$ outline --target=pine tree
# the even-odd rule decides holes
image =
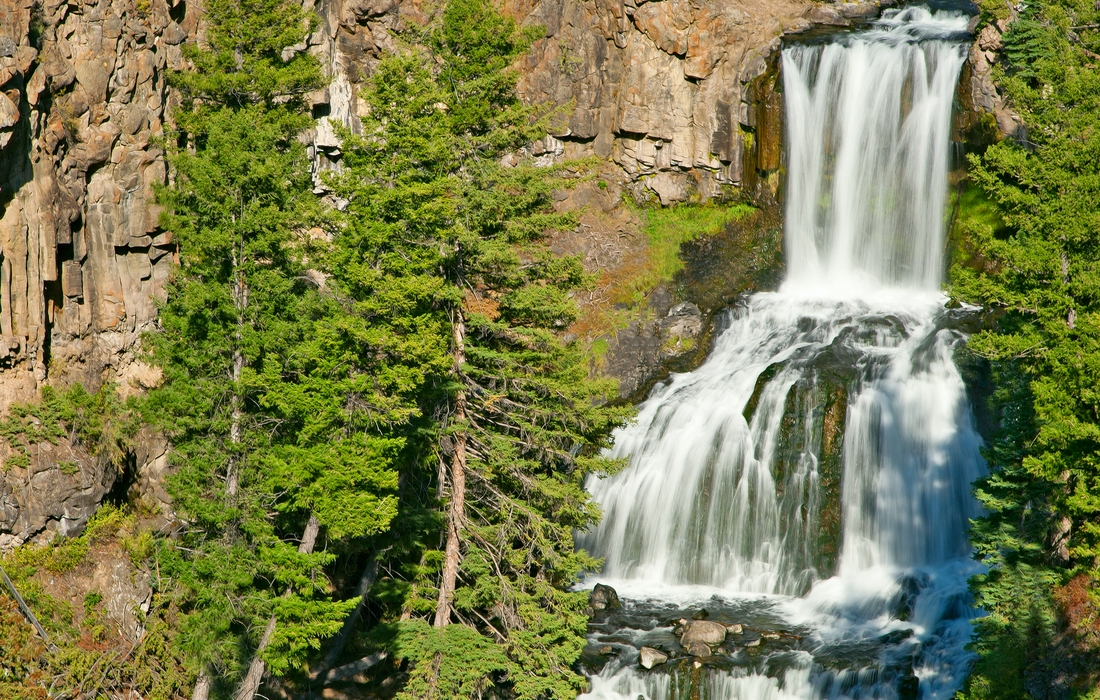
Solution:
[[[308,55],[282,53],[311,30],[311,21],[298,4],[279,0],[216,1],[205,3],[206,44],[186,47],[194,70],[172,76],[187,108],[176,112],[179,145],[169,154],[176,183],[164,193],[166,227],[178,237],[182,260],[160,314],[160,331],[146,338],[151,359],[164,370],[164,384],[150,394],[144,412],[170,436],[174,470],[170,491],[186,529],[160,546],[160,571],[176,586],[182,608],[181,639],[196,667],[195,698],[238,684],[234,695],[242,700],[253,698],[267,672],[279,675],[303,665],[320,640],[335,633],[353,603],[333,599],[325,570],[335,555],[316,544],[359,538],[385,530],[396,512],[397,475],[391,465],[403,442],[375,428],[405,410],[378,391],[357,354],[349,354],[341,338],[344,307],[310,263],[325,256],[325,238],[309,232],[326,221],[313,195],[307,160],[297,135],[311,124],[301,96],[321,81],[318,63]]]
[[[1100,347],[1100,297],[1096,294],[1100,252],[1100,77],[1095,50],[1100,49],[1100,9],[1089,3],[1054,0],[1027,4],[1003,36],[1008,66],[996,78],[1027,126],[1022,141],[1005,140],[970,158],[969,174],[988,201],[994,216],[964,218],[962,232],[971,255],[952,267],[952,294],[995,310],[996,325],[972,337],[970,347],[989,362],[994,391],[989,402],[997,428],[987,449],[990,475],[976,485],[976,493],[989,515],[975,522],[971,535],[978,555],[991,569],[973,581],[978,603],[990,614],[977,622],[979,659],[967,693],[972,698],[1019,697],[1054,680],[1043,676],[1045,659],[1063,656],[1062,683],[1075,662],[1096,669],[1100,663],[1100,643],[1086,637],[1100,638],[1100,626],[1066,629],[1056,602],[1064,583],[1077,576],[1100,582]],[[1088,685],[1089,674],[1083,671],[1075,682]],[[1093,594],[1091,605],[1098,610],[1100,598]]]
[[[421,413],[411,424],[406,482],[434,481],[437,491],[409,486],[399,515],[406,582],[393,651],[413,664],[406,697],[470,697],[495,682],[505,684],[520,698],[574,698],[583,680],[570,669],[584,644],[586,595],[568,591],[581,572],[599,563],[574,548],[572,532],[593,524],[600,514],[583,489],[585,476],[614,467],[599,455],[627,411],[606,403],[615,394],[613,383],[591,381],[580,351],[558,337],[576,313],[568,294],[586,281],[578,260],[550,253],[545,234],[574,224],[570,217],[552,212],[552,192],[567,185],[561,168],[536,168],[529,157],[509,167],[501,159],[546,133],[547,121],[517,99],[511,62],[528,41],[484,0],[451,0],[429,38],[427,52],[383,59],[363,97],[369,105],[362,136],[345,139],[343,173],[331,183],[349,203],[347,225],[336,240],[332,275],[366,323],[387,331],[376,347],[423,381],[417,395]],[[440,517],[423,518],[434,511],[436,492],[444,497]]]

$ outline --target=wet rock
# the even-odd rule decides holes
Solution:
[[[879,637],[879,641],[884,644],[890,645],[897,644],[912,637],[913,633],[913,629],[907,629],[903,630],[895,630]]]
[[[647,669],[651,669],[655,666],[663,664],[668,661],[668,655],[656,649],[644,645],[640,650],[640,665]]]
[[[702,642],[695,642],[686,647],[687,652],[690,656],[699,657],[707,657],[712,655],[712,651],[710,646]]]
[[[599,674],[603,669],[615,655],[614,648],[607,645],[603,645],[599,647],[588,645],[582,651],[577,663],[584,674],[589,675]],[[612,650],[605,653],[606,649]]]
[[[920,695],[920,689],[919,678],[915,675],[910,673],[903,676],[898,680],[897,691],[899,700],[917,700]]]
[[[720,644],[726,639],[727,630],[725,626],[718,622],[703,620],[693,620],[687,624],[680,642],[685,648],[697,643],[712,645]]]
[[[599,611],[621,609],[621,603],[615,589],[609,586],[602,584],[596,584],[590,595],[589,606],[595,611]]]
[[[709,613],[706,609],[702,609],[692,614],[692,620],[707,620],[709,617]],[[682,306],[681,304],[677,306]]]

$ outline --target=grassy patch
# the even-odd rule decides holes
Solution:
[[[580,317],[571,329],[574,334],[593,343],[591,353],[597,366],[601,366],[608,346],[595,342],[617,331],[645,313],[640,307],[654,290],[662,284],[668,284],[685,265],[680,251],[683,244],[718,234],[728,226],[749,216],[757,210],[748,205],[682,204],[666,208],[642,208],[635,211],[641,222],[640,227],[644,245],[618,263],[600,270],[596,286],[599,293],[594,300],[584,306]]]
[[[681,244],[721,232],[726,226],[747,216],[756,209],[746,204],[735,204],[730,206],[708,205],[676,205],[668,208],[650,209],[645,212],[643,231],[649,243],[649,267],[638,281],[637,291],[643,292],[641,298],[634,296],[630,301],[637,302],[660,284],[670,282],[674,275],[684,267],[680,254]]]

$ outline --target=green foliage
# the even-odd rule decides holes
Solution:
[[[404,695],[411,698],[444,697],[462,698],[478,696],[491,689],[494,681],[499,680],[507,670],[508,663],[504,650],[490,639],[464,625],[450,625],[440,630],[433,628],[421,619],[398,625],[393,647],[395,653],[413,662],[417,668],[431,668],[438,665],[438,676],[433,679],[426,673],[414,673],[404,689]]]
[[[296,138],[311,122],[300,95],[320,85],[321,68],[313,57],[287,48],[304,41],[315,21],[296,3],[280,0],[205,3],[205,43],[186,47],[195,69],[171,76],[189,106],[176,114],[180,130],[169,158],[177,179],[161,196],[167,210],[162,223],[179,241],[182,260],[160,313],[160,329],[144,339],[150,360],[164,369],[164,382],[144,401],[144,416],[171,439],[173,473],[169,487],[175,509],[188,525],[177,540],[138,543],[134,549],[151,549],[179,607],[178,642],[193,670],[215,675],[217,692],[228,690],[256,650],[269,615],[277,619],[276,631],[261,655],[269,670],[279,676],[303,665],[323,639],[335,633],[354,602],[335,600],[325,570],[336,558],[327,546],[384,531],[396,512],[397,476],[391,465],[403,443],[400,437],[379,434],[378,427],[409,414],[369,372],[374,360],[347,333],[343,300],[331,294],[313,263],[328,254],[326,237],[313,235],[309,229],[328,224],[312,190],[307,154]],[[312,515],[323,529],[320,551],[299,551],[298,540]]]
[[[129,446],[129,438],[136,430],[138,418],[130,412],[120,399],[113,385],[105,384],[94,394],[88,392],[82,384],[75,383],[61,392],[50,386],[43,387],[39,400],[33,403],[12,405],[8,415],[0,420],[0,439],[6,442],[13,453],[8,459],[8,465],[26,468],[30,464],[31,448],[41,442],[57,446],[60,440],[66,439],[72,447],[82,446],[92,458],[116,465]],[[62,460],[57,463],[64,474],[79,472],[79,464],[71,460]]]
[[[527,44],[514,25],[482,0],[451,0],[430,37],[431,55],[390,56],[378,66],[363,97],[369,108],[360,138],[345,134],[343,172],[330,182],[349,206],[328,267],[333,283],[355,312],[344,327],[370,342],[384,382],[414,398],[419,409],[406,433],[407,487],[397,519],[390,559],[394,577],[379,584],[394,610],[413,619],[397,626],[393,653],[412,662],[404,697],[472,697],[497,683],[519,698],[574,698],[584,681],[570,669],[585,644],[585,596],[565,590],[598,561],[574,549],[572,532],[595,523],[600,514],[582,487],[586,476],[614,468],[598,455],[627,413],[606,403],[615,393],[613,383],[590,381],[581,349],[563,343],[556,332],[572,323],[577,310],[569,295],[587,280],[577,259],[552,255],[545,241],[546,232],[575,225],[571,217],[552,212],[553,191],[566,186],[567,167],[536,168],[530,158],[505,167],[501,157],[546,134],[546,120],[517,100],[511,62]],[[446,495],[450,482],[438,480],[459,438],[465,441],[468,457],[459,585],[454,596],[454,623],[436,631],[423,620],[434,614],[443,555],[437,488]],[[454,327],[462,322],[465,363],[455,366]],[[456,420],[453,413],[459,395],[466,401],[466,420]]]
[[[1041,567],[1034,567],[1022,562],[1012,564],[1002,563],[988,573],[975,577],[972,584],[979,593],[978,601],[990,614],[976,620],[976,640],[971,648],[980,655],[965,690],[959,697],[968,700],[1007,700],[1028,697],[1024,671],[1050,650],[1057,629],[1058,615],[1051,593],[1059,578],[1056,574]]]
[[[1026,143],[1004,140],[970,157],[970,175],[979,190],[961,222],[963,255],[958,255],[951,272],[953,296],[997,310],[996,327],[973,336],[969,347],[990,362],[994,391],[989,402],[997,426],[986,450],[992,473],[975,488],[989,515],[975,522],[972,535],[979,557],[993,569],[973,582],[978,601],[990,614],[978,623],[978,662],[966,693],[973,698],[1023,698],[1053,677],[1044,664],[1053,657],[1096,657],[1096,646],[1065,646],[1066,624],[1052,590],[1074,572],[1095,573],[1100,549],[1100,346],[1100,254],[1100,129],[1100,71],[1087,44],[1096,42],[1100,7],[1072,0],[1055,0],[1027,5],[1004,36],[1008,68],[996,77],[1027,127]]]
[[[571,669],[584,644],[586,595],[568,589],[599,561],[574,548],[573,532],[596,523],[600,513],[583,488],[586,477],[618,468],[600,455],[629,410],[610,406],[615,383],[590,380],[583,353],[559,337],[577,315],[572,293],[590,282],[577,259],[552,254],[545,236],[576,221],[553,210],[554,190],[569,186],[572,165],[537,169],[532,158],[501,162],[547,132],[547,119],[518,100],[512,63],[533,39],[483,0],[452,0],[422,36],[423,47],[383,59],[368,83],[362,136],[345,135],[343,167],[329,182],[347,211],[327,211],[314,196],[308,160],[297,136],[311,123],[301,96],[320,84],[321,68],[308,54],[294,50],[316,23],[290,0],[204,3],[205,42],[184,48],[194,69],[169,76],[184,97],[168,144],[174,184],[160,192],[164,227],[173,233],[182,254],[154,331],[143,338],[147,359],[163,370],[163,380],[132,412],[171,440],[169,490],[179,527],[168,536],[153,536],[121,509],[102,509],[82,536],[18,550],[6,563],[59,647],[36,662],[64,697],[125,695],[130,690],[156,700],[186,696],[200,673],[212,677],[215,698],[232,692],[254,654],[285,687],[304,686],[325,640],[335,635],[359,601],[340,598],[333,583],[370,548],[384,563],[375,596],[383,623],[353,646],[376,640],[409,664],[404,697],[474,697],[497,690],[524,699],[575,698],[584,680]],[[38,441],[80,440],[94,456],[118,460],[130,447],[123,437],[139,428],[111,390],[93,397],[74,389],[13,413],[0,432],[16,452]],[[153,605],[140,641],[121,639],[98,590],[83,590],[77,606],[50,594],[43,576],[78,577],[89,558],[108,550],[155,574]],[[459,582],[445,628],[427,626],[436,606],[450,484],[441,469],[462,437],[468,457]],[[30,668],[25,643],[0,668]],[[299,546],[308,521],[321,524],[316,546]],[[273,616],[274,632],[264,647],[260,636]]]
[[[0,696],[12,700],[44,700],[48,699],[47,686],[47,675],[41,660],[46,651],[43,641],[37,637],[34,628],[24,620],[14,600],[5,591],[0,594],[0,629],[4,642],[0,647]]]
[[[320,67],[314,58],[303,51],[294,51],[287,61],[283,59],[284,50],[302,42],[317,23],[316,17],[305,12],[299,4],[276,0],[208,0],[203,4],[204,20],[204,45],[189,44],[184,47],[185,55],[194,65],[194,70],[172,74],[171,81],[188,98],[197,98],[213,111],[225,107],[238,108],[261,103],[271,111],[279,111],[275,106],[276,98],[293,98],[317,87],[322,77]],[[200,108],[189,114],[185,111],[179,115],[188,133],[202,121],[204,109]],[[294,113],[293,105],[285,112]]]

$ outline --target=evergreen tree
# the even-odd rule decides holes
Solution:
[[[305,663],[307,654],[338,629],[352,603],[333,599],[324,569],[334,558],[328,550],[316,552],[319,537],[331,543],[385,531],[396,510],[396,473],[391,465],[402,441],[376,431],[378,420],[401,408],[389,401],[371,401],[377,392],[359,359],[337,351],[343,306],[309,262],[324,255],[324,237],[310,236],[309,227],[325,223],[313,195],[305,151],[296,137],[311,124],[300,96],[318,86],[321,73],[315,59],[298,53],[283,59],[284,48],[298,43],[312,26],[298,4],[280,0],[212,1],[205,4],[205,44],[186,47],[194,69],[171,77],[188,108],[176,112],[179,147],[169,153],[176,183],[164,193],[166,227],[178,237],[182,260],[160,314],[160,331],[146,338],[151,359],[164,370],[164,384],[149,395],[145,413],[171,437],[174,472],[170,491],[186,529],[160,547],[160,571],[176,586],[182,608],[181,641],[197,668],[196,698],[237,685],[236,698],[247,700],[255,694],[267,670],[278,675]]]
[[[972,538],[980,558],[992,568],[974,581],[978,601],[990,614],[978,621],[978,663],[968,691],[972,698],[1025,697],[1077,663],[1095,667],[1100,663],[1100,643],[1072,640],[1082,629],[1068,629],[1055,601],[1066,582],[1077,576],[1100,583],[1100,329],[1100,297],[1097,276],[1100,267],[1100,71],[1096,63],[1100,46],[1100,7],[1071,0],[1049,0],[1026,5],[1004,36],[1006,67],[995,76],[1027,126],[1022,141],[1004,140],[970,157],[970,176],[990,200],[993,216],[964,218],[961,232],[970,252],[952,268],[953,295],[997,310],[996,327],[973,336],[970,347],[989,361],[995,390],[989,401],[997,427],[987,451],[991,474],[975,490],[989,515],[974,523]],[[1067,657],[1060,672],[1049,671],[1052,656]],[[1089,674],[1082,672],[1076,681],[1087,687]],[[1081,685],[1063,689],[1068,693],[1085,692]],[[1093,610],[1100,603],[1093,592]]]
[[[520,698],[574,698],[584,680],[570,669],[584,645],[586,594],[567,591],[582,571],[598,563],[574,547],[572,532],[595,523],[599,512],[582,488],[586,476],[613,468],[599,453],[627,411],[609,406],[614,384],[589,380],[581,352],[558,337],[576,313],[569,293],[585,282],[578,259],[552,255],[544,238],[551,229],[573,226],[571,218],[552,212],[552,191],[566,185],[560,169],[535,167],[530,157],[509,168],[501,159],[546,133],[546,123],[515,97],[515,75],[507,67],[528,41],[484,0],[451,0],[429,38],[427,53],[388,57],[378,67],[364,96],[369,107],[361,137],[345,139],[344,173],[332,183],[349,204],[347,226],[337,238],[331,273],[345,295],[356,300],[357,315],[387,333],[375,347],[423,382],[417,394],[421,415],[411,423],[406,482],[434,481],[437,491],[409,486],[400,516],[405,580],[400,582],[402,615],[391,644],[396,655],[412,662],[406,697],[471,697],[494,683],[506,684]],[[443,495],[442,517],[424,518],[435,510],[436,494]]]

